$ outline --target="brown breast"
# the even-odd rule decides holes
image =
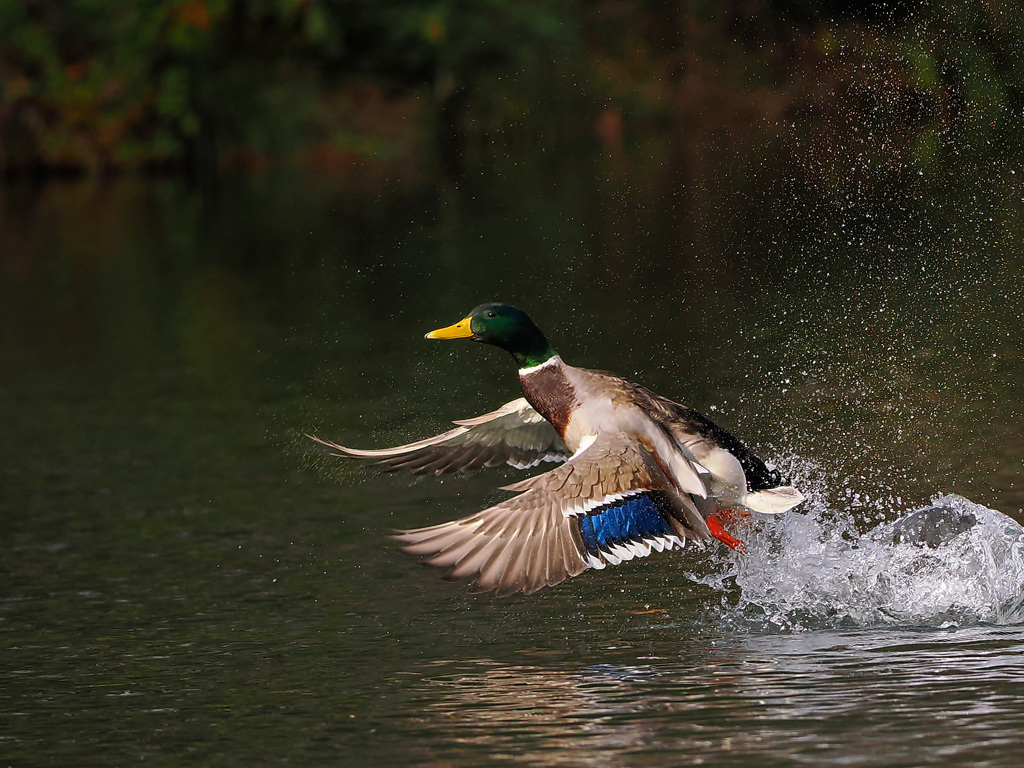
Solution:
[[[537,369],[520,377],[524,395],[528,402],[555,427],[560,436],[564,438],[566,428],[572,413],[579,404],[575,390],[566,377],[561,365],[549,365]]]

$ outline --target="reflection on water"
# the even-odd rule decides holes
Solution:
[[[433,759],[459,761],[469,753],[484,752],[493,759],[530,745],[533,764],[595,766],[656,763],[670,755],[686,763],[765,764],[788,760],[816,765],[943,764],[945,760],[990,757],[1016,738],[1016,686],[1024,667],[1019,650],[1024,637],[1020,628],[979,628],[954,634],[931,630],[912,632],[849,631],[783,636],[743,636],[715,639],[708,649],[622,665],[614,663],[621,652],[609,651],[609,662],[574,668],[503,664],[488,658],[423,665],[413,696],[424,704],[423,720],[442,725],[425,747]],[[935,719],[938,728],[921,728],[921,723]]]

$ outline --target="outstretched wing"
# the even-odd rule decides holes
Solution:
[[[433,471],[437,475],[462,470],[470,470],[507,464],[520,469],[535,466],[543,461],[561,462],[572,455],[553,427],[523,398],[519,398],[490,413],[475,418],[455,421],[457,428],[436,436],[393,448],[366,450],[349,448],[309,435],[314,440],[337,451],[342,456],[360,459],[369,459],[392,470],[407,469],[415,475]]]
[[[709,537],[706,525],[688,496],[679,496],[653,456],[638,441],[621,434],[601,435],[592,445],[558,468],[505,488],[521,492],[513,498],[465,518],[425,528],[403,531],[396,535],[406,552],[424,557],[429,565],[450,569],[448,579],[476,578],[475,589],[504,595],[520,592],[530,593],[592,568],[601,568],[650,553],[684,545],[687,538],[701,540]]]

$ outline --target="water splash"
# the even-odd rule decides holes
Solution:
[[[731,616],[737,623],[752,624],[765,629],[792,631],[828,628],[895,625],[945,627],[979,623],[1008,624],[1024,622],[1024,528],[1005,515],[953,494],[935,499],[931,507],[860,535],[851,519],[817,506],[806,515],[792,514],[743,536],[749,552],[734,561],[732,576],[739,594]]]

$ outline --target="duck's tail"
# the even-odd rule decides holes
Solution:
[[[788,511],[802,502],[805,498],[801,492],[792,486],[782,486],[748,494],[743,501],[744,506],[755,512],[769,514],[780,514]]]

